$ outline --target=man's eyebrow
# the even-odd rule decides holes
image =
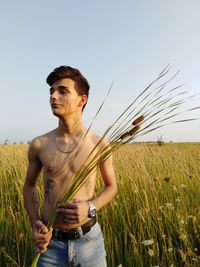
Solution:
[[[64,85],[61,85],[57,88],[60,89],[68,89],[70,88]]]
[[[60,90],[64,89],[69,90],[69,87],[68,87],[64,85],[60,85],[57,89]],[[53,87],[50,87],[49,90],[51,92],[55,90],[57,90]]]

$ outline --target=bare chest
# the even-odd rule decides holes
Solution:
[[[82,169],[86,167],[87,167],[88,163],[91,162],[93,156],[89,156],[94,147],[95,146],[88,142],[83,145],[81,149],[73,151],[69,153],[65,153],[57,149],[56,145],[53,143],[45,147],[42,151],[40,155],[40,159],[42,163],[43,167],[44,176],[47,177],[52,177],[50,178],[55,179],[58,181],[73,176],[77,173]]]

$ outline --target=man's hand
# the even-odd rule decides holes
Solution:
[[[63,215],[63,218],[64,222],[71,224],[80,224],[88,218],[88,213],[89,207],[87,201],[79,201],[74,199],[72,202],[66,203],[59,203],[57,206],[56,212]]]
[[[38,220],[34,223],[33,231],[32,235],[33,241],[37,248],[37,252],[44,253],[47,249],[47,247],[50,241],[52,236],[52,231],[53,231],[52,227],[49,231],[48,229],[43,223],[42,221]]]

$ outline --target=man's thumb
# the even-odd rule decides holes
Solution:
[[[48,228],[44,225],[42,221],[38,220],[35,222],[35,226],[38,231],[38,232],[43,233],[47,233],[48,232]]]

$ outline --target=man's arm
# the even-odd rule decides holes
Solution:
[[[96,197],[92,200],[92,202],[95,206],[98,212],[98,210],[99,210],[107,204],[113,199],[117,192],[117,186],[115,174],[112,161],[112,156],[111,154],[108,158],[99,165],[102,178],[103,178],[104,184],[105,185],[103,191]]]
[[[33,240],[35,244],[37,247],[38,252],[42,253],[46,251],[52,235],[52,229],[48,230],[48,228],[44,225],[42,221],[38,220],[39,216],[38,211],[37,185],[37,180],[42,168],[42,165],[39,158],[40,146],[41,146],[39,138],[36,138],[31,142],[28,153],[28,166],[25,183],[23,188],[23,192],[24,200],[25,207],[29,216],[30,221],[32,228],[32,234]]]
[[[36,182],[40,172],[41,172],[42,166],[42,165],[39,159],[40,143],[39,139],[34,139],[31,143],[29,148],[28,155],[28,166],[25,183],[24,184],[23,191],[24,201],[25,207],[29,216],[30,221],[32,228],[39,217],[38,212],[38,205],[37,190],[37,186]]]

